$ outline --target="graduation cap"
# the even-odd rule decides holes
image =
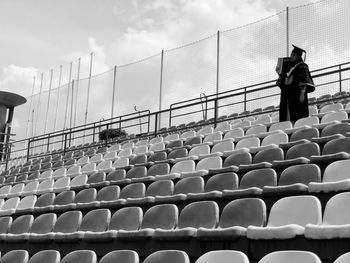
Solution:
[[[301,57],[303,53],[305,53],[304,60],[305,62],[306,56],[306,51],[303,49],[296,46],[292,44],[293,48],[292,52],[293,52],[297,55]]]

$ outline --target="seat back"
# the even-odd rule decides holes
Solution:
[[[119,229],[126,230],[137,230],[140,228],[143,217],[143,212],[141,208],[139,207],[125,207],[116,211],[113,215],[110,222],[109,227],[110,230],[121,230]]]
[[[321,136],[328,136],[336,134],[340,134],[346,136],[347,133],[350,132],[350,123],[338,123],[336,124],[331,124],[322,129]]]
[[[238,151],[235,151],[231,154],[224,160],[223,167],[227,167],[233,165],[238,166],[242,164],[251,164],[252,162],[252,157],[248,150],[244,149],[242,149]]]
[[[309,143],[304,143],[295,145],[288,149],[286,156],[286,159],[292,159],[300,157],[310,158],[310,156],[315,155],[320,155],[320,148],[318,144],[313,142],[307,142]]]
[[[269,135],[264,138],[261,144],[263,146],[269,145],[273,144],[278,145],[281,143],[289,142],[288,141],[288,135],[285,133],[275,133],[270,135]]]
[[[9,229],[8,233],[15,234],[17,234],[28,233],[31,227],[34,220],[34,219],[33,215],[24,215],[17,217],[12,223],[12,224]]]
[[[277,184],[277,175],[275,171],[271,168],[264,168],[262,169],[258,169],[252,170],[243,175],[239,187],[239,189],[245,189],[253,187],[263,188],[265,186],[276,186]]]
[[[69,211],[60,215],[57,220],[54,226],[53,231],[53,232],[72,233],[78,231],[79,228],[81,224],[83,216],[81,211]]]
[[[101,232],[106,231],[109,225],[111,218],[111,213],[109,209],[97,209],[89,211],[83,218],[79,229],[81,231]]]
[[[112,251],[105,255],[100,259],[99,263],[117,263],[119,262],[124,263],[139,263],[139,257],[136,251],[130,250],[114,250],[116,251]]]
[[[335,263],[346,263],[350,262],[350,252],[346,253],[338,257],[334,262]]]
[[[181,161],[174,164],[171,169],[171,173],[191,172],[195,170],[195,162],[192,160],[183,160],[185,161]]]
[[[236,150],[243,148],[259,147],[260,145],[260,141],[258,137],[248,137],[250,138],[245,138],[237,142],[237,143],[235,147]]]
[[[263,200],[256,198],[244,198],[242,199],[237,199],[232,201],[224,207],[220,219],[219,226],[222,228],[227,228],[233,226],[239,226],[247,228],[250,225],[262,227],[266,225],[267,214],[266,210],[266,206]]]
[[[174,188],[174,184],[172,180],[158,180],[160,181],[156,181],[150,184],[147,188],[145,196],[169,196],[173,194]]]
[[[61,263],[72,263],[70,262],[79,263],[97,263],[97,257],[95,252],[91,250],[78,250],[71,252],[64,257],[61,261]]]
[[[222,166],[222,158],[219,156],[211,156],[200,160],[197,165],[195,170],[197,171],[202,170],[208,170],[212,168],[221,168]]]
[[[74,203],[87,203],[95,201],[97,194],[97,190],[94,188],[87,188],[89,189],[84,189],[79,192],[76,195],[74,201]]]
[[[202,227],[211,229],[216,227],[218,223],[219,219],[219,207],[215,202],[211,201],[201,201],[197,202],[191,203],[184,207],[181,212],[179,217],[178,226],[179,229],[187,227],[192,227],[197,228]]]
[[[284,170],[281,173],[278,185],[282,186],[283,185],[289,185],[293,184],[300,183],[307,185],[311,182],[320,182],[321,180],[321,171],[319,167],[315,164],[303,164],[299,165],[296,165],[288,167]]]
[[[15,263],[13,262],[20,263],[27,263],[29,258],[29,253],[25,250],[13,250],[8,252],[0,258],[0,263]]]
[[[134,167],[127,172],[126,174],[126,178],[131,178],[129,179],[136,178],[141,178],[146,176],[147,174],[147,168],[144,166],[136,166],[138,167]]]
[[[233,172],[229,172],[225,173],[222,173],[216,174],[209,178],[205,185],[205,192],[215,191],[232,190],[237,189],[239,180],[237,174]]]
[[[120,194],[120,198],[124,199],[131,198],[140,198],[145,196],[146,187],[144,183],[132,183],[134,184],[129,184],[124,187],[121,191]]]
[[[49,213],[40,215],[37,218],[36,217],[30,229],[31,234],[32,233],[41,234],[51,232],[57,220],[57,215],[54,213]]]
[[[201,177],[187,177],[189,178],[184,178],[179,181],[175,184],[174,191],[174,195],[177,194],[199,193],[202,193],[204,190],[204,179]]]
[[[322,225],[342,225],[349,224],[350,222],[350,216],[349,209],[345,209],[343,208],[348,207],[350,199],[350,192],[343,192],[345,193],[340,193],[336,195],[329,199],[326,205],[324,213]]]
[[[173,229],[176,227],[178,220],[178,209],[176,205],[172,204],[160,204],[162,205],[157,205],[153,206],[145,212],[145,213],[142,220],[141,229],[148,228],[157,229],[155,228],[168,229]]]
[[[316,254],[312,253],[313,252],[305,251],[289,250],[287,251],[280,251],[272,252],[263,257],[258,263],[282,263],[280,262],[287,263],[293,263],[297,262],[308,263],[321,263],[321,261]]]
[[[61,258],[60,253],[56,250],[42,250],[33,255],[28,262],[29,263],[43,263],[41,262],[50,263],[60,263]]]
[[[195,263],[214,263],[218,262],[218,258],[220,263],[249,263],[249,259],[248,258],[244,253],[240,251],[230,250],[217,250],[215,251],[211,251],[204,254],[197,259]]]
[[[190,260],[188,256],[185,252],[177,250],[163,250],[161,251],[157,251],[148,256],[143,262],[144,263],[165,263],[163,262],[172,263],[190,263]]]
[[[98,192],[96,197],[96,201],[113,201],[118,199],[120,194],[120,187],[116,185],[109,185],[111,186],[106,186],[100,189]]]
[[[253,161],[254,164],[262,162],[267,162],[271,163],[275,160],[283,160],[284,158],[284,153],[282,149],[280,148],[272,148],[270,149],[265,149],[260,151],[254,156]]]
[[[311,196],[302,195],[298,196],[285,197],[280,199],[274,203],[271,209],[269,217],[267,226],[276,227],[289,224],[294,224],[299,225],[303,227],[307,224],[320,224],[322,220],[321,204],[318,198]]]
[[[343,180],[348,179],[350,178],[349,170],[350,168],[350,160],[340,160],[330,163],[326,168],[323,175],[323,182],[334,182]]]

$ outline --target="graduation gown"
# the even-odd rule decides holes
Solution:
[[[313,92],[315,89],[315,87],[308,68],[307,64],[302,61],[293,66],[287,73],[279,77],[277,84],[281,89],[280,105],[279,112],[279,120],[280,122],[288,120],[294,122],[299,119],[305,117],[309,116],[308,104],[308,100],[307,93]],[[301,90],[303,89],[305,90],[304,95],[304,99],[302,103],[300,99]]]

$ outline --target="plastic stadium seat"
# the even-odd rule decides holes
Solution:
[[[147,159],[148,158],[146,154],[139,154],[137,155],[131,159],[129,163],[131,164],[129,165],[138,166],[149,166],[152,164],[148,164]]]
[[[196,132],[196,135],[199,136],[203,136],[213,133],[214,130],[213,127],[210,126],[206,126],[202,128]]]
[[[185,144],[184,142],[184,147],[189,148],[187,149],[191,149],[193,145],[198,145],[202,143],[202,136],[198,136],[200,135],[192,137],[186,139]]]
[[[67,169],[65,167],[61,167],[63,168],[60,168],[54,171],[52,175],[52,178],[56,179],[62,177],[66,176]]]
[[[285,158],[285,160],[274,160],[272,163],[274,168],[278,168],[287,167],[293,165],[302,164],[306,164],[310,162],[310,157],[313,156],[319,156],[320,154],[320,149],[319,145],[313,142],[308,142],[310,143],[303,143],[295,145],[288,149]]]
[[[270,126],[269,131],[270,132],[281,130],[282,131],[286,131],[284,130],[292,128],[292,124],[291,121],[282,121],[284,122],[280,122],[274,123]]]
[[[27,240],[34,242],[36,241],[38,236],[52,232],[52,231],[57,219],[57,215],[54,213],[46,213],[48,214],[43,214],[37,217],[34,221],[30,229],[30,231],[31,232],[22,234],[16,235],[12,238],[18,241]]]
[[[117,158],[119,159],[115,160],[112,166],[117,169],[125,169],[127,170],[133,167],[133,166],[129,164],[129,158],[125,157],[121,157],[123,158]]]
[[[223,163],[222,168],[218,169],[213,169],[212,167],[209,171],[209,174],[213,174],[227,172],[234,172],[238,171],[238,166],[240,165],[247,164],[251,164],[252,162],[252,157],[248,149],[242,149],[238,150],[235,150],[230,153],[225,159]]]
[[[110,186],[106,186],[100,189],[98,192],[94,203],[97,203],[98,206],[103,207],[106,203],[111,202],[112,202],[118,199],[120,194],[120,187],[116,185],[112,185]]]
[[[232,128],[231,124],[227,122],[224,122],[220,123],[215,127],[214,132],[219,131],[223,132],[231,130]]]
[[[111,161],[113,162],[119,158],[117,154],[117,151],[113,151],[105,153],[104,157],[103,157],[105,161]]]
[[[94,174],[89,176],[87,182],[87,183],[91,189],[91,187],[97,188],[109,185],[109,183],[110,182],[106,181],[106,176],[105,172],[98,172]]]
[[[121,190],[119,199],[112,203],[113,204],[110,204],[114,206],[119,204],[120,205],[127,203],[129,198],[131,198],[131,202],[133,198],[141,198],[145,196],[146,187],[144,183],[134,183],[132,184],[127,185]]]
[[[81,174],[81,166],[76,164],[72,166],[67,170],[66,175],[66,176],[71,177],[75,177]]]
[[[206,135],[205,136],[202,143],[203,144],[209,145],[209,146],[214,144],[214,142],[218,142],[222,140],[223,136],[222,138],[222,133],[221,131],[217,131]]]
[[[137,230],[140,228],[143,216],[143,210],[139,207],[125,207],[117,210],[112,216],[107,230],[99,232],[86,232],[84,237],[86,240],[105,241],[109,241],[113,240],[118,237],[118,233],[120,230],[131,231]]]
[[[211,150],[211,154],[214,154],[219,153],[220,155],[227,156],[234,150],[234,143],[231,141],[221,141],[223,142],[219,142],[214,145]]]
[[[135,240],[144,239],[152,237],[156,229],[162,229],[169,230],[174,229],[177,224],[178,218],[178,209],[176,205],[170,204],[163,204],[159,205],[153,206],[146,211],[143,217],[140,229],[136,230],[119,230],[118,235],[118,239],[126,239]]]
[[[335,139],[328,142],[324,145],[321,156],[312,156],[310,157],[310,161],[314,163],[327,164],[331,163],[335,161],[345,159],[349,159],[350,157],[350,138],[349,137],[345,138]]]
[[[175,163],[175,161],[178,157],[179,158],[182,160],[181,158],[187,157],[188,155],[188,150],[185,148],[179,148],[177,149],[173,149],[168,155],[162,162],[173,163]]]
[[[235,148],[237,150],[244,148],[248,148],[249,149],[255,147],[260,147],[260,139],[257,137],[249,137],[240,140],[236,143]]]
[[[190,177],[182,179],[175,184],[174,190],[172,195],[156,196],[155,198],[155,202],[157,203],[161,202],[162,203],[172,203],[182,201],[187,199],[187,194],[192,193],[203,193],[204,189],[204,179],[201,177]]]
[[[167,159],[167,153],[165,152],[156,152],[154,153],[149,156],[147,161],[152,165],[152,164],[164,161]]]
[[[62,206],[62,210],[70,209],[66,207],[68,204],[72,204],[71,208],[74,208],[73,202],[74,202],[75,195],[75,191],[71,190],[67,191],[64,191],[58,194],[55,198],[52,204],[52,205],[48,206],[51,211],[52,209],[57,212],[60,211],[60,210]]]
[[[52,192],[58,193],[64,191],[69,190],[70,188],[70,184],[71,180],[70,177],[62,177],[58,179],[57,179],[53,185],[52,190]]]
[[[3,254],[0,260],[0,263],[15,263],[13,262],[20,263],[27,263],[29,258],[29,253],[25,250],[14,250],[7,252],[4,256]]]
[[[217,263],[219,258],[220,263],[233,263],[231,262],[238,263],[249,263],[249,261],[248,257],[244,253],[240,251],[228,250],[219,250],[215,251],[211,251],[206,253],[202,255],[197,259],[195,263]]]
[[[135,156],[132,151],[132,148],[125,148],[118,152],[118,157],[131,158]]]
[[[350,237],[349,225],[350,221],[350,215],[349,210],[343,208],[347,207],[350,200],[350,192],[345,192],[336,195],[331,198],[327,203],[324,211],[323,220],[322,224],[318,225],[316,224],[307,224],[305,228],[305,237],[313,239],[325,239],[346,238]]]
[[[50,210],[49,206],[53,204],[55,197],[55,193],[47,193],[38,197],[36,203],[35,201],[33,212],[40,213],[44,212],[48,212]]]
[[[114,171],[109,173],[106,177],[106,180],[112,184],[118,183],[120,181],[124,179],[125,179],[126,173],[127,172],[123,169],[118,169]]]
[[[149,142],[149,144],[154,144],[158,143],[163,142],[164,138],[163,140],[163,137],[156,137],[152,138]]]
[[[222,196],[222,191],[227,190],[234,190],[238,188],[238,184],[239,180],[237,174],[233,172],[229,172],[225,173],[222,173],[216,174],[210,177],[207,181],[205,185],[204,192],[202,193],[188,193],[187,195],[187,199],[190,200],[202,200],[214,198],[221,198]]]
[[[267,149],[276,148],[280,145],[279,144],[288,142],[289,139],[287,134],[283,132],[278,132],[280,133],[274,133],[267,136],[263,138],[263,139],[260,146],[258,147],[250,147],[250,151],[254,153]]]
[[[25,186],[24,183],[17,183],[19,184],[15,184],[10,190],[7,195],[7,198],[15,197],[16,196],[20,196]]]
[[[189,138],[194,137],[196,134],[196,132],[192,130],[184,132],[180,135],[181,140],[182,139],[186,139],[185,140]]]
[[[86,164],[82,167],[81,172],[83,175],[87,174],[85,175],[90,175],[96,173],[97,171],[96,167],[96,163],[90,163]]]
[[[144,166],[138,166],[131,168],[126,174],[126,179],[125,177],[126,182],[142,182],[145,178],[147,175],[147,168]]]
[[[298,262],[309,263],[321,263],[321,261],[316,254],[313,253],[308,251],[289,250],[287,251],[278,251],[272,252],[263,257],[258,263],[292,263]]]
[[[156,181],[152,183],[148,186],[144,197],[136,198],[129,198],[127,201],[128,205],[132,205],[133,204],[138,205],[149,204],[154,202],[156,196],[169,196],[173,194],[174,186],[174,185],[173,181],[169,180],[159,180],[161,181]]]
[[[235,138],[238,138],[244,136],[244,130],[241,128],[235,128],[231,130],[226,132],[224,136],[223,140],[233,140],[234,142]]]
[[[210,169],[218,169],[222,168],[222,158],[219,156],[210,156],[212,157],[207,157],[203,159],[202,159],[198,162],[194,171],[186,172],[182,172],[180,176],[180,178],[183,178],[195,176],[204,176],[208,174]]]
[[[264,168],[268,168],[272,167],[272,165],[273,161],[282,160],[284,160],[284,153],[282,149],[277,147],[278,148],[274,148],[266,149],[260,151],[254,156],[252,164],[243,164],[239,165],[239,168],[240,172],[244,172],[255,169]]]
[[[96,155],[92,156],[90,159],[90,163],[96,163],[96,165],[103,161],[104,161],[103,154],[101,153],[96,153]]]
[[[77,161],[76,164],[82,166],[86,164],[90,163],[90,157],[88,156],[84,156],[80,157]]]
[[[139,155],[148,153],[149,149],[148,151],[148,145],[142,145],[140,146],[136,146],[133,150],[133,154]]]
[[[96,166],[96,170],[99,172],[109,173],[110,172],[114,171],[115,169],[112,165],[112,161],[110,160],[107,160],[103,161]]]
[[[11,225],[13,220],[11,216],[6,216],[4,217],[0,217],[0,234],[6,234],[8,231]]]
[[[10,215],[14,213],[20,201],[20,198],[18,197],[12,197],[14,198],[7,199],[3,205],[2,206],[0,210],[0,216]]]
[[[350,164],[350,160],[339,160],[341,161],[336,161],[328,165],[325,170],[323,176],[322,182],[309,182],[309,191],[314,193],[319,192],[327,192],[348,191],[350,188],[350,179],[349,174]]]
[[[188,256],[185,252],[177,250],[160,250],[162,251],[157,251],[148,256],[143,262],[144,263],[165,263],[163,262],[172,263],[190,263],[190,260]]]
[[[127,263],[139,263],[139,257],[136,251],[130,250],[117,250],[110,252],[102,257],[99,262],[100,263],[114,263],[118,262]]]
[[[84,189],[77,193],[74,200],[75,206],[76,204],[75,208],[79,210],[85,209],[88,208],[93,208],[91,207],[90,207],[90,203],[95,201],[97,194],[97,190],[94,188],[87,188],[89,189]]]
[[[183,147],[183,141],[184,143],[183,139],[180,139],[176,140],[169,142],[166,146],[167,151],[171,151],[172,149],[179,148]]]
[[[172,133],[174,134],[170,134],[163,138],[165,139],[163,141],[167,143],[171,142],[172,141],[178,140],[180,139],[180,135],[177,133]]]
[[[187,239],[191,237],[196,236],[198,228],[202,227],[205,228],[212,229],[216,227],[218,223],[219,219],[219,207],[215,202],[211,201],[200,201],[198,202],[190,203],[182,209],[179,217],[177,227],[171,230],[161,229],[156,229],[154,233],[154,237],[158,239],[173,240],[181,240]]]
[[[160,142],[156,143],[150,146],[149,148],[149,152],[147,154],[149,155],[155,152],[164,151],[166,150],[165,143],[163,142]]]
[[[18,217],[12,222],[12,223],[7,233],[1,234],[0,235],[0,239],[6,241],[6,242],[10,242],[12,240],[11,237],[21,234],[23,234],[28,233],[31,227],[34,220],[34,219],[33,215],[23,215]]]
[[[211,229],[203,228],[199,228],[197,232],[197,238],[201,240],[233,240],[238,238],[242,236],[246,236],[247,227],[251,225],[254,226],[261,227],[265,226],[267,217],[266,212],[266,206],[263,200],[257,198],[235,199],[225,206],[222,212],[219,223],[217,228]]]
[[[181,161],[174,164],[171,169],[170,174],[164,175],[157,175],[155,176],[155,180],[172,179],[180,178],[182,172],[193,172],[195,169],[195,162],[192,160],[183,160],[185,161]]]
[[[115,144],[111,145],[108,149],[108,152],[117,151],[121,150],[121,145],[119,144]]]
[[[264,133],[268,132],[267,131],[267,127],[263,124],[256,124],[258,125],[254,125],[250,127],[249,127],[245,133],[245,136],[259,136],[259,134]]]
[[[157,175],[165,175],[170,173],[170,165],[167,163],[156,163],[149,168],[147,172],[147,176],[145,177],[143,181],[153,181]]]
[[[346,253],[338,257],[334,262],[335,263],[345,263],[349,262],[350,258],[350,252],[349,252],[347,253]]]
[[[196,160],[200,158],[200,156],[206,156],[210,154],[210,149],[209,145],[205,145],[201,144],[203,145],[196,145],[191,149],[186,157],[179,157],[175,159],[175,163],[176,162],[187,160]]]
[[[334,123],[336,124],[331,124],[323,128],[320,137],[312,138],[312,142],[313,141],[320,144],[324,144],[329,141],[333,139],[344,138],[346,135],[350,130],[350,123]]]
[[[71,182],[70,180],[70,185],[69,185],[71,190],[80,190],[88,187],[87,183],[88,177],[86,174],[82,174],[72,178]]]
[[[63,258],[60,263],[97,263],[97,257],[95,252],[91,250],[77,250],[72,252],[71,252],[64,257]]]
[[[45,171],[39,175],[38,180],[41,181],[45,180],[52,177],[53,172],[50,168],[50,170]]]
[[[303,164],[291,166],[285,169],[281,174],[279,179],[278,186],[263,186],[263,194],[276,194],[280,193],[285,194],[290,193],[297,194],[307,193],[309,188],[308,187],[309,183],[314,182],[321,182],[321,170],[317,165],[313,164]]]
[[[0,198],[6,198],[12,187],[11,185],[5,185],[1,187],[0,190]]]
[[[247,230],[247,237],[251,239],[289,239],[294,238],[299,235],[304,235],[305,227],[308,224],[320,224],[322,220],[321,203],[317,197],[306,195],[285,197],[275,202],[272,207],[269,216],[268,222],[266,227],[261,227],[249,226]]]
[[[17,206],[15,211],[13,212],[16,213],[25,213],[33,211],[34,207],[35,204],[37,200],[37,196],[35,195],[30,195],[21,199]]]
[[[56,250],[42,250],[33,255],[28,262],[29,263],[43,263],[41,262],[50,263],[60,263],[61,258],[60,253]]]
[[[277,175],[274,169],[267,168],[252,170],[244,174],[239,185],[238,189],[234,190],[223,190],[223,198],[242,197],[262,194],[262,188],[265,186],[277,186]]]

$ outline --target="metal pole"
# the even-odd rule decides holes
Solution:
[[[64,121],[64,129],[68,128],[67,127],[67,117],[68,111],[69,99],[70,87],[72,71],[72,64],[73,64],[71,61],[70,65],[69,78],[67,92],[67,97],[65,107],[66,105],[65,109],[66,108],[65,112]]]
[[[112,103],[111,112],[111,120],[114,116],[114,112],[115,96],[116,82],[117,66],[114,66],[114,70],[113,85]]]
[[[86,104],[85,117],[84,124],[86,125],[88,117],[89,98],[90,94],[90,89],[92,73],[93,54],[93,52],[91,52],[90,57],[91,55],[90,62],[89,77],[88,82],[87,99]]]
[[[214,102],[215,106],[214,107],[214,124],[216,127],[216,124],[218,116],[218,110],[219,104],[218,100],[219,88],[219,79],[220,61],[220,32],[218,29],[217,34],[217,63],[216,68],[217,66],[216,73],[216,98]]]
[[[51,93],[52,85],[53,73],[53,69],[51,69],[50,74],[50,80],[49,91],[47,104],[46,115],[45,119],[44,134],[46,134],[47,130],[48,115],[50,102]]]
[[[54,127],[53,132],[57,131],[56,130],[57,123],[58,109],[60,97],[60,89],[61,85],[62,71],[62,65],[60,65],[59,81],[58,88],[58,93],[56,103],[56,107],[54,123]]]
[[[77,79],[76,82],[76,90],[75,105],[74,120],[73,124],[74,122],[74,127],[76,126],[77,110],[78,101],[78,97],[79,91],[78,93],[79,88],[80,72],[81,62],[81,58],[79,58],[78,61]]]
[[[288,58],[289,54],[289,8],[287,5],[286,10],[286,55]]]
[[[159,111],[163,110],[162,109],[162,96],[163,80],[163,75],[164,59],[164,50],[162,50],[161,53],[161,60],[160,77],[160,83],[159,100]],[[161,114],[159,114],[158,125],[158,129],[160,129],[161,121]],[[156,126],[157,128],[157,125]]]
[[[34,75],[33,80],[32,92],[31,95],[30,106],[28,114],[28,118],[26,130],[26,139],[28,139],[29,134],[29,130],[31,115],[33,101],[34,91],[36,78]],[[33,123],[33,120],[32,121]],[[33,124],[32,125],[33,127]]]
[[[37,132],[37,128],[39,116],[39,109],[41,101],[41,97],[43,84],[43,75],[45,74],[41,73],[41,81],[39,95],[37,108],[36,119],[34,131],[35,136]]]
[[[74,104],[73,106],[74,102],[74,80],[72,80],[72,85],[71,90],[72,90],[71,105],[70,120],[70,128],[72,128],[73,122],[73,108]]]

